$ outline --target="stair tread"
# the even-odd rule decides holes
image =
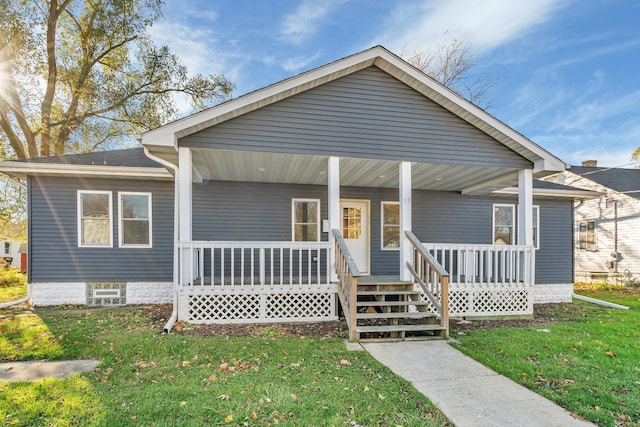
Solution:
[[[385,307],[391,307],[406,306],[410,305],[419,306],[425,306],[429,304],[427,301],[414,301],[411,300],[407,301],[358,301],[356,305],[360,307],[364,306]]]
[[[357,326],[356,331],[360,333],[375,332],[384,332],[407,331],[434,331],[445,330],[446,328],[440,325],[428,324],[423,324],[419,325],[390,325],[368,326]]]
[[[428,318],[437,317],[436,313],[428,312],[393,312],[391,313],[357,313],[356,319],[360,320],[371,319],[390,319],[413,318],[411,319],[420,318]]]
[[[379,285],[386,286],[402,286],[413,285],[413,281],[405,281],[407,282],[399,281],[377,282],[364,282],[359,281],[358,283],[358,287],[363,286],[375,286]]]
[[[387,290],[381,291],[369,291],[371,290],[366,291],[362,291],[358,290],[357,294],[360,295],[416,295],[420,295],[420,291],[406,290],[395,290],[397,291],[390,290],[392,291]]]

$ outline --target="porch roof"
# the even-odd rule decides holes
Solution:
[[[213,181],[240,181],[319,185],[327,185],[327,156],[202,149],[193,149],[193,162],[194,182]],[[517,183],[517,169],[506,170],[498,167],[420,163],[413,163],[412,172],[412,185],[414,189],[464,192],[468,194],[481,194],[480,190],[464,191],[472,183],[490,180],[497,181],[492,189],[502,188],[512,177]],[[340,162],[340,185],[358,187],[399,188],[399,161],[352,158],[341,157]],[[482,187],[482,193],[489,191],[489,187]]]

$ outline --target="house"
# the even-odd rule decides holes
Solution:
[[[11,265],[16,268],[21,268],[21,254],[23,250],[25,242],[20,240],[8,238],[0,238],[0,257],[7,266]]]
[[[168,124],[139,136],[143,148],[0,163],[0,171],[27,181],[29,188],[29,278],[35,304],[123,304],[173,302],[175,312],[166,329],[177,319],[197,323],[335,320],[342,309],[354,340],[366,332],[384,331],[401,338],[408,332],[430,328],[446,335],[449,316],[531,315],[534,303],[571,300],[573,285],[573,201],[593,193],[537,180],[564,171],[566,163],[381,47],[374,47]],[[405,324],[408,317],[425,320],[420,324]]]
[[[608,281],[612,283],[631,283],[640,281],[640,206],[640,169],[597,167],[597,162],[589,161],[580,166],[574,166],[554,177],[554,181],[575,187],[598,192],[600,197],[582,202],[576,204],[574,218],[575,264],[575,275],[577,281]]]

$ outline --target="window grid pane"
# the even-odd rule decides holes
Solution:
[[[121,234],[122,232],[121,243],[122,246],[150,246],[150,214],[149,210],[150,195],[146,194],[121,194]]]
[[[318,230],[319,222],[319,216],[318,212],[319,208],[319,201],[315,200],[311,200],[307,201],[303,200],[294,200],[293,208],[294,210],[294,235],[293,237],[294,241],[319,241],[319,235]]]
[[[514,208],[511,206],[494,206],[494,244],[501,245],[511,245],[513,241],[513,216]]]
[[[343,237],[346,239],[356,239],[360,238],[361,234],[361,208],[343,208]]]
[[[110,223],[109,194],[81,193],[81,244],[86,245],[105,246],[109,246],[110,242]]]
[[[382,235],[383,243],[382,241],[383,248],[399,248],[400,239],[399,212],[399,203],[383,203],[382,216]]]

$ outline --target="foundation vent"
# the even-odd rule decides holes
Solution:
[[[88,282],[86,290],[87,306],[115,306],[126,305],[126,282]]]

